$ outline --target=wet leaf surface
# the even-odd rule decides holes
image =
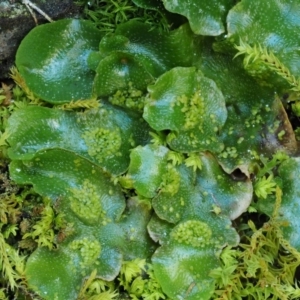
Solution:
[[[219,262],[212,248],[208,246],[198,249],[192,247],[176,244],[176,241],[173,241],[169,244],[163,246],[157,250],[152,259],[155,275],[159,281],[165,293],[167,293],[173,299],[187,299],[191,300],[206,299],[210,299],[211,296],[214,290],[214,280],[207,276],[212,269],[219,267]]]
[[[224,146],[224,150],[218,155],[218,159],[226,172],[231,173],[236,169],[239,169],[248,176],[252,171],[252,164],[259,160],[259,155],[269,156],[276,151],[280,150],[290,153],[294,153],[297,147],[294,133],[290,131],[291,126],[280,101],[274,94],[274,89],[261,86],[244,70],[241,59],[232,60],[232,56],[216,53],[211,50],[211,42],[209,39],[201,40],[202,45],[202,49],[198,59],[195,63],[198,68],[209,78],[213,79],[224,96],[228,115],[226,122],[220,133]]]
[[[289,101],[297,101],[300,88],[299,73],[299,41],[296,34],[300,23],[300,6],[297,0],[284,1],[274,0],[255,3],[250,0],[177,1],[133,0],[136,5],[164,19],[155,30],[151,19],[149,23],[132,20],[117,26],[115,31],[104,36],[88,21],[64,20],[39,26],[30,32],[20,45],[15,62],[30,92],[49,103],[47,108],[19,101],[20,93],[13,91],[17,99],[0,144],[7,148],[10,178],[19,185],[31,185],[35,193],[52,201],[54,213],[60,214],[64,225],[53,240],[53,250],[40,246],[28,256],[25,273],[29,287],[45,300],[77,300],[82,281],[95,270],[98,278],[115,282],[118,289],[120,280],[116,280],[124,261],[145,260],[149,262],[149,279],[171,299],[209,299],[220,292],[227,295],[227,290],[217,290],[243,268],[248,272],[239,283],[226,285],[233,291],[238,286],[260,286],[265,272],[255,278],[247,277],[263,267],[254,265],[264,248],[250,249],[254,240],[268,246],[269,232],[257,238],[251,222],[253,216],[243,212],[256,210],[270,218],[277,236],[269,242],[278,250],[278,262],[265,255],[270,273],[282,270],[281,259],[288,259],[293,252],[280,256],[286,241],[300,251],[299,197],[300,162],[298,158],[288,158],[278,150],[294,156],[298,147],[294,131],[285,109],[290,107]],[[59,110],[51,105],[89,98],[99,101],[99,108],[68,111]],[[275,190],[279,201],[279,185],[283,192],[278,212],[274,217]],[[240,241],[240,233],[243,239],[249,234],[249,242],[235,250]],[[287,95],[282,104],[283,94],[290,89],[297,93]],[[147,280],[142,271],[140,278],[144,284]],[[293,126],[298,126],[295,111]],[[251,257],[242,257],[249,249]],[[254,198],[251,178],[255,188]]]
[[[92,23],[82,20],[70,19],[66,19],[36,27],[24,38],[19,47],[16,56],[16,65],[22,77],[31,91],[43,100],[55,104],[69,102],[73,100],[87,99],[92,97],[92,84],[95,73],[89,69],[87,62],[87,58],[90,53],[98,48],[99,41],[102,36]]]
[[[282,229],[284,238],[287,239],[290,244],[300,252],[300,225],[299,221],[300,207],[299,200],[300,192],[300,188],[298,182],[300,175],[300,160],[297,156],[297,158],[292,158],[282,163],[279,169],[279,175],[282,181],[282,199],[279,211],[279,215],[278,220],[283,223],[281,229]]]
[[[138,147],[132,150],[131,155],[131,159],[129,167],[127,176],[133,181],[133,186],[141,196],[151,198],[156,195],[161,184],[161,180],[162,174],[166,173],[167,167],[167,158],[168,148],[161,146],[147,145],[144,147]],[[147,171],[152,170],[149,172]]]
[[[107,96],[120,89],[128,89],[129,84],[138,89],[145,91],[148,84],[166,71],[176,66],[190,66],[192,62],[194,49],[192,33],[187,25],[182,26],[176,30],[169,33],[161,33],[157,30],[150,30],[152,26],[135,21],[131,21],[119,26],[114,34],[105,36],[100,42],[98,55],[93,53],[89,63],[95,67],[97,58],[99,62],[97,69],[97,74],[94,81],[94,89],[98,96]]]
[[[137,145],[147,143],[149,127],[145,122],[141,121],[139,116],[134,113],[129,113],[119,108],[114,107],[108,104],[102,103],[100,109],[95,109],[82,113],[70,112],[40,107],[28,107],[17,111],[9,121],[8,130],[10,136],[8,140],[11,146],[9,150],[9,155],[11,159],[31,159],[37,151],[49,149],[64,149],[83,157],[106,170],[111,174],[118,175],[126,171],[128,164],[130,149]],[[24,118],[28,121],[24,125]]]
[[[71,232],[59,245],[58,249],[52,251],[47,248],[40,248],[32,253],[26,265],[26,272],[29,284],[45,299],[53,299],[54,295],[59,299],[73,299],[78,291],[77,287],[82,282],[83,278],[96,269],[98,277],[110,281],[118,275],[123,259],[133,259],[141,257],[149,257],[154,251],[153,243],[147,235],[146,227],[150,216],[150,208],[134,200],[130,201],[125,212],[125,199],[120,187],[112,183],[109,177],[103,170],[85,159],[65,150],[48,150],[38,152],[31,161],[16,161],[10,164],[11,177],[20,184],[32,184],[34,188],[40,195],[50,198],[55,203],[56,210],[63,214],[64,220],[71,228]],[[53,280],[59,283],[53,286]],[[62,293],[58,293],[62,287]]]
[[[226,15],[233,2],[232,0],[211,1],[185,0],[174,1],[166,0],[162,0],[167,10],[171,12],[181,14],[185,16],[189,21],[191,27],[193,31],[197,34],[202,35],[206,35],[217,36],[221,34],[226,30],[224,24]]]
[[[157,80],[155,84],[148,87],[150,97],[146,103],[143,116],[148,123],[157,131],[170,130],[167,141],[171,148],[180,152],[189,152],[209,150],[213,152],[219,152],[223,149],[223,145],[218,135],[226,120],[227,116],[227,112],[224,98],[221,92],[212,80],[204,76],[194,68],[179,68],[179,67],[165,73]]]
[[[276,56],[289,70],[293,74],[298,75],[300,70],[299,40],[297,34],[300,22],[300,5],[297,0],[287,1],[276,0],[261,2],[258,4],[250,0],[243,0],[231,9],[227,17],[227,27],[228,33],[226,37],[226,43],[233,45],[239,45],[241,39],[252,47],[260,45],[261,47],[273,52]],[[249,66],[248,71],[260,81],[264,86],[271,85],[277,90],[281,90],[288,87],[286,81],[278,76],[275,76],[260,63]]]

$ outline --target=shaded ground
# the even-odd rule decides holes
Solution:
[[[36,25],[34,19],[30,14],[26,6],[15,0],[0,0],[0,76],[0,80],[8,78],[10,69],[14,63],[16,51],[21,41],[28,32]],[[37,5],[53,19],[55,20],[63,18],[75,17],[75,16],[80,14],[80,8],[74,4],[72,0],[50,0],[46,1],[40,0],[34,0],[33,3]],[[47,21],[44,17],[37,13],[35,14],[39,24],[46,23]]]

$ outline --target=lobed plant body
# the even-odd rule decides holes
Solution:
[[[88,19],[64,19],[35,27],[21,42],[16,55],[16,67],[11,70],[17,87],[2,84],[0,91],[1,151],[0,240],[0,299],[90,300],[115,299],[196,299],[296,299],[300,297],[297,269],[300,264],[299,186],[300,162],[298,155],[299,77],[299,40],[293,35],[300,21],[300,5],[296,0],[263,2],[222,0],[216,1],[103,0],[97,1],[81,1]],[[293,18],[287,18],[287,12],[293,12]]]

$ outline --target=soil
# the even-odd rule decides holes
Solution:
[[[18,47],[21,41],[28,32],[37,25],[33,17],[30,13],[26,6],[19,1],[13,0],[0,0],[0,81],[5,81],[9,76],[10,68],[14,65],[15,55]],[[51,19],[56,20],[64,18],[79,17],[81,12],[80,7],[75,4],[73,0],[32,0],[31,2],[33,3],[46,13]],[[48,22],[44,17],[37,12],[35,14],[38,24],[42,24]]]

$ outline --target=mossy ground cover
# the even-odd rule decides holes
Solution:
[[[1,171],[0,220],[0,299],[100,300],[111,299],[299,299],[300,232],[299,211],[299,186],[300,162],[298,157],[300,72],[299,42],[295,35],[300,19],[300,4],[296,1],[272,1],[257,3],[249,0],[235,1],[216,1],[104,0],[80,1],[85,10],[85,19],[66,19],[38,26],[29,33],[20,44],[12,77],[16,84],[10,86],[3,84],[0,90]]]

